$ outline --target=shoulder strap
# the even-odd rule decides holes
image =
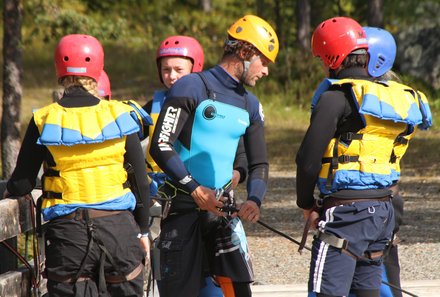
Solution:
[[[429,104],[425,103],[422,99],[421,93],[418,91],[416,91],[417,99],[419,104],[419,108],[422,115],[422,123],[418,125],[421,129],[425,130],[429,129],[432,125],[432,115],[429,106]]]
[[[153,97],[152,102],[151,113],[160,113],[160,111],[162,107],[165,100],[166,95],[166,91],[165,90],[161,90],[159,91],[155,91]]]
[[[215,100],[216,96],[216,93],[211,89],[207,80],[204,73],[202,72],[197,72],[196,74],[201,78],[205,86],[208,98],[209,99]]]

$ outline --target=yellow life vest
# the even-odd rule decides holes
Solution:
[[[127,174],[123,166],[124,160],[126,136],[138,132],[140,127],[130,114],[133,110],[130,106],[117,101],[108,101],[102,100],[97,105],[85,107],[65,108],[57,103],[52,104],[37,110],[34,114],[34,121],[39,130],[40,136],[38,143],[46,146],[54,159],[44,163],[43,190],[43,201],[42,210],[46,220],[61,215],[69,213],[76,207],[91,207],[105,209],[105,204],[112,200],[112,210],[133,209],[135,204],[135,199],[129,188],[123,187],[127,179]]]
[[[162,90],[163,91],[156,91],[153,96],[152,102],[152,106],[150,115],[152,119],[153,123],[149,128],[149,134],[150,140],[148,144],[146,152],[147,168],[147,173],[161,173],[163,172],[151,156],[149,152],[151,145],[151,139],[162,107],[166,97],[166,91]]]
[[[141,128],[138,133],[140,140],[142,140],[148,137],[149,128],[153,123],[152,119],[150,116],[136,101],[132,100],[124,100],[120,102],[122,102],[132,107],[131,115]]]
[[[415,91],[415,100],[417,104],[422,115],[422,123],[417,126],[408,125],[407,129],[405,134],[399,135],[395,141],[392,155],[390,160],[391,164],[391,171],[393,183],[397,182],[400,178],[401,167],[400,166],[400,162],[406,151],[408,147],[410,141],[415,135],[418,129],[417,128],[424,130],[429,129],[432,125],[432,116],[427,98],[423,92],[419,91]],[[385,83],[394,87],[402,88],[404,90],[409,87],[392,81],[389,81]],[[407,89],[407,91],[412,92],[412,89]]]
[[[415,95],[415,91],[408,87],[397,83],[381,83],[364,80],[345,79],[328,81],[327,86],[349,84],[355,101],[364,124],[364,128],[354,133],[347,133],[331,140],[323,157],[323,162],[318,181],[318,187],[324,196],[343,189],[350,189],[359,190],[384,188],[392,185],[392,167],[390,162],[395,146],[395,141],[399,136],[407,135],[408,126],[416,126],[422,122],[422,116]],[[316,104],[320,94],[315,94],[312,107]],[[326,88],[321,88],[322,93]]]

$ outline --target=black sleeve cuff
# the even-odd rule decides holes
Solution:
[[[259,198],[254,197],[250,197],[246,200],[250,200],[255,202],[258,206],[259,207],[261,207],[261,202],[262,204],[261,200],[257,199]]]
[[[241,183],[245,181],[247,177],[247,170],[241,167],[237,167],[239,168],[234,168],[234,170],[238,171],[240,174],[240,178],[239,183]]]

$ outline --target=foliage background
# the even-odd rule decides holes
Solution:
[[[53,51],[58,40],[65,34],[80,33],[93,35],[103,43],[105,51],[105,68],[111,80],[114,98],[134,98],[143,103],[148,100],[155,89],[162,87],[158,79],[155,61],[156,46],[167,36],[177,34],[194,36],[199,40],[205,51],[205,68],[215,65],[220,57],[227,28],[238,18],[246,14],[255,14],[264,18],[275,27],[280,39],[280,51],[276,64],[271,66],[271,74],[252,91],[260,97],[267,109],[279,109],[275,112],[280,114],[280,109],[309,111],[309,102],[314,89],[324,75],[319,62],[306,51],[299,49],[296,38],[296,1],[286,0],[210,0],[211,7],[210,11],[204,11],[200,0],[128,0],[124,1],[112,0],[28,0],[22,1],[23,9],[24,100],[23,117],[24,122],[30,117],[31,109],[44,105],[51,101],[51,91],[57,87],[53,59]],[[440,10],[440,0],[421,1],[413,0],[383,0],[384,27],[396,36],[401,31],[414,26],[440,26],[440,21],[436,13]],[[311,0],[311,31],[323,20],[337,15],[353,17],[363,25],[367,25],[367,1],[357,0]],[[435,90],[423,80],[403,75],[404,82],[416,87],[427,93],[434,107],[439,105],[440,92]]]

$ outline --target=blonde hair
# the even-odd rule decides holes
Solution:
[[[402,83],[402,80],[400,78],[394,71],[390,70],[388,71],[378,78],[380,80],[391,81],[395,81],[401,83]]]
[[[65,76],[59,79],[59,84],[63,86],[64,88],[65,93],[68,93],[71,88],[79,87],[83,88],[94,96],[100,98],[99,96],[97,82],[93,79],[89,77],[81,76]]]

